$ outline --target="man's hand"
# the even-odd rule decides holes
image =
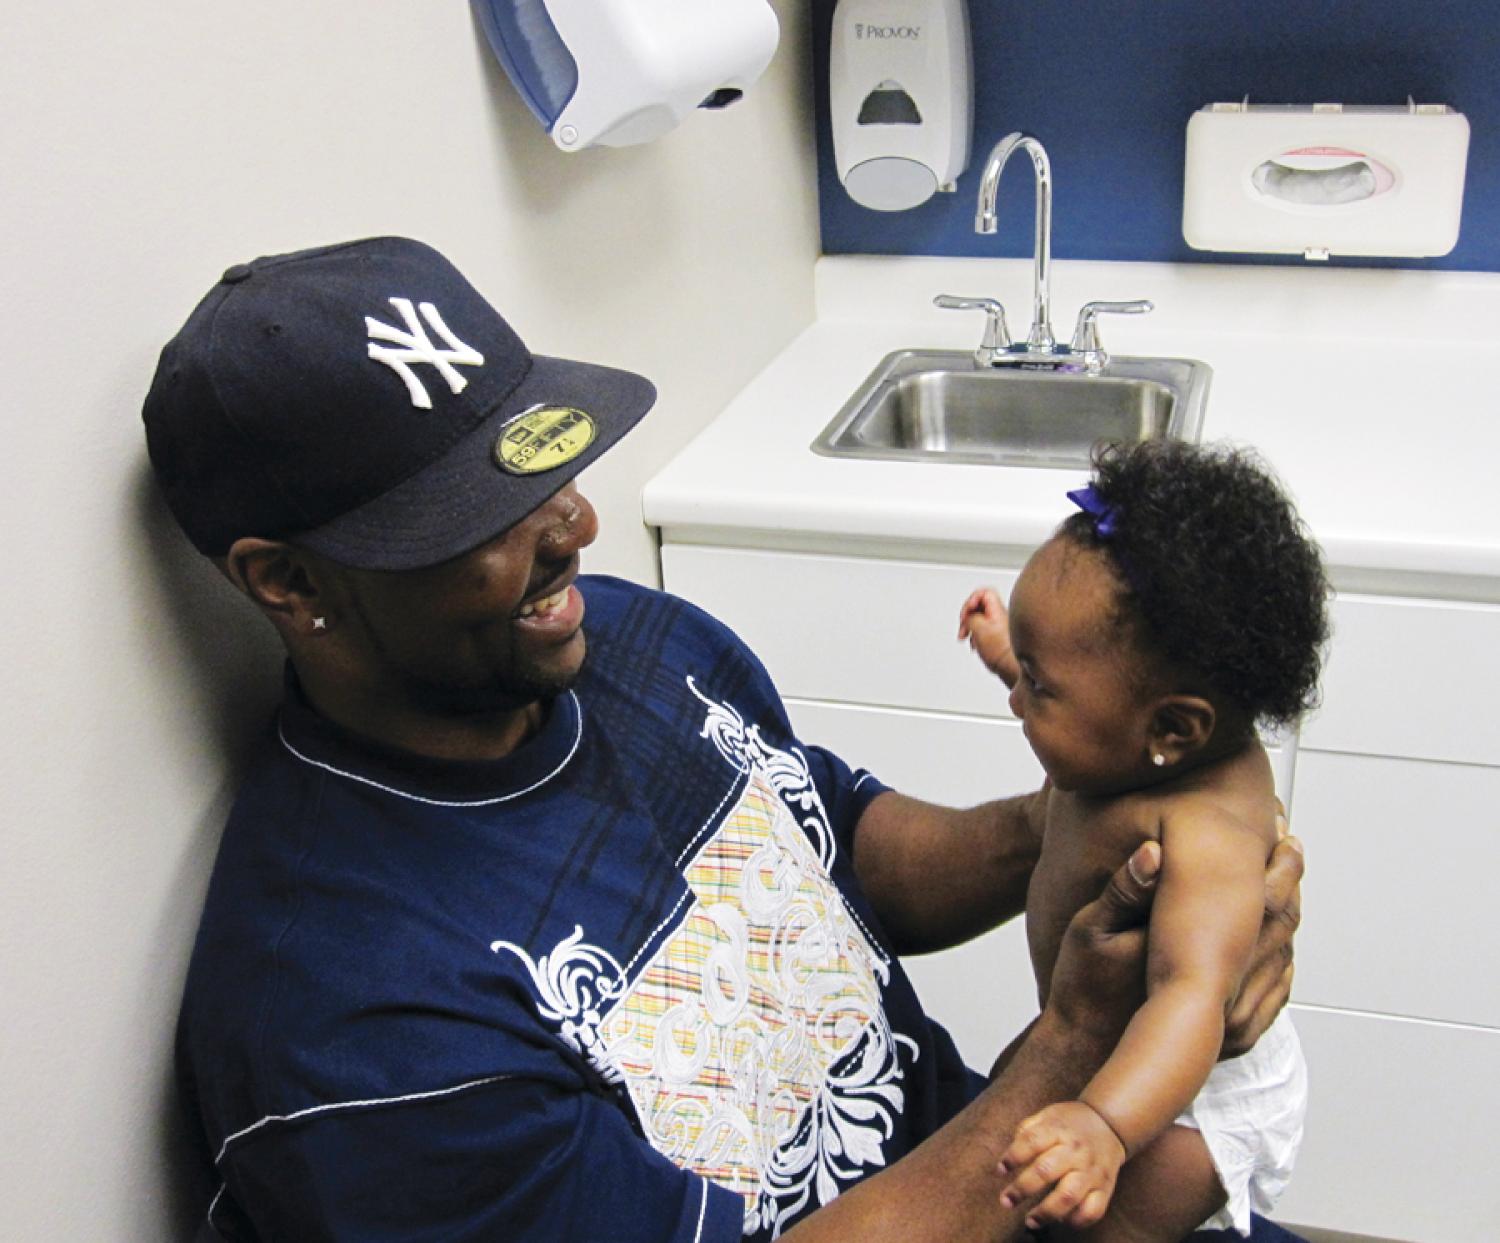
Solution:
[[[1026,1216],[1027,1229],[1036,1230],[1054,1221],[1080,1231],[1100,1221],[1108,1207],[1126,1151],[1118,1136],[1100,1114],[1082,1100],[1054,1104],[1023,1120],[999,1165],[1001,1176],[1012,1175],[1002,1192],[1002,1205],[1011,1208],[1051,1190]]]
[[[1010,688],[1014,688],[1020,676],[1020,669],[1011,645],[1007,610],[994,589],[987,587],[975,590],[966,600],[960,610],[958,637],[960,641],[967,640],[986,666]]]
[[[1101,896],[1081,909],[1072,919],[1065,934],[1055,963],[1047,1005],[1071,1028],[1108,1042],[1107,1055],[1144,999],[1147,928],[1152,897],[1161,865],[1161,844],[1151,840],[1141,845],[1112,876]]]
[[[1249,1050],[1271,1024],[1289,1000],[1293,976],[1293,936],[1300,922],[1300,884],[1304,870],[1303,848],[1297,838],[1283,835],[1272,853],[1266,872],[1265,911],[1257,943],[1237,996],[1227,1016],[1222,1059],[1238,1056]],[[1285,834],[1285,818],[1278,818],[1278,826]]]

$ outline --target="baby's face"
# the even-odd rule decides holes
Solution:
[[[1028,741],[1056,788],[1094,794],[1112,794],[1144,785],[1152,774],[1149,738],[1151,711],[1131,675],[1132,651],[1112,623],[1117,584],[1103,554],[1054,537],[1034,555],[1020,574],[1010,602],[1010,634],[1022,674],[1009,699],[1012,710],[1021,721]]]

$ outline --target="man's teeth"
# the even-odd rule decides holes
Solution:
[[[518,617],[527,617],[535,615],[547,615],[555,613],[561,610],[567,602],[569,592],[569,588],[565,588],[555,594],[533,602],[523,605],[518,612]]]

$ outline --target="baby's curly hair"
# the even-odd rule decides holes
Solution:
[[[1058,532],[1078,545],[1104,550],[1118,572],[1122,587],[1120,621],[1134,624],[1145,650],[1196,674],[1245,710],[1254,722],[1273,727],[1291,724],[1317,704],[1320,667],[1329,632],[1326,608],[1328,588],[1320,551],[1269,469],[1251,451],[1223,446],[1195,446],[1173,441],[1152,441],[1133,446],[1108,445],[1095,452],[1093,487],[1097,499],[1112,509],[1113,529],[1101,537],[1094,516],[1082,511],[1065,520]]]

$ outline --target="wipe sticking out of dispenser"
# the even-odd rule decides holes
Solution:
[[[1348,256],[1434,257],[1450,252],[1458,240],[1470,126],[1463,115],[1443,105],[1372,106],[1215,104],[1196,111],[1187,127],[1183,233],[1188,245],[1203,250],[1301,255],[1309,259]]]
[[[940,189],[951,189],[968,164],[972,129],[972,58],[966,0],[840,0],[834,12],[830,54],[830,108],[835,163],[839,179],[853,200],[875,211],[898,211],[918,206]]]
[[[719,109],[737,100],[768,66],[779,40],[779,24],[767,0],[470,0],[489,43],[524,100],[560,149],[573,151],[596,145],[623,146],[646,142],[670,131],[697,108]]]

